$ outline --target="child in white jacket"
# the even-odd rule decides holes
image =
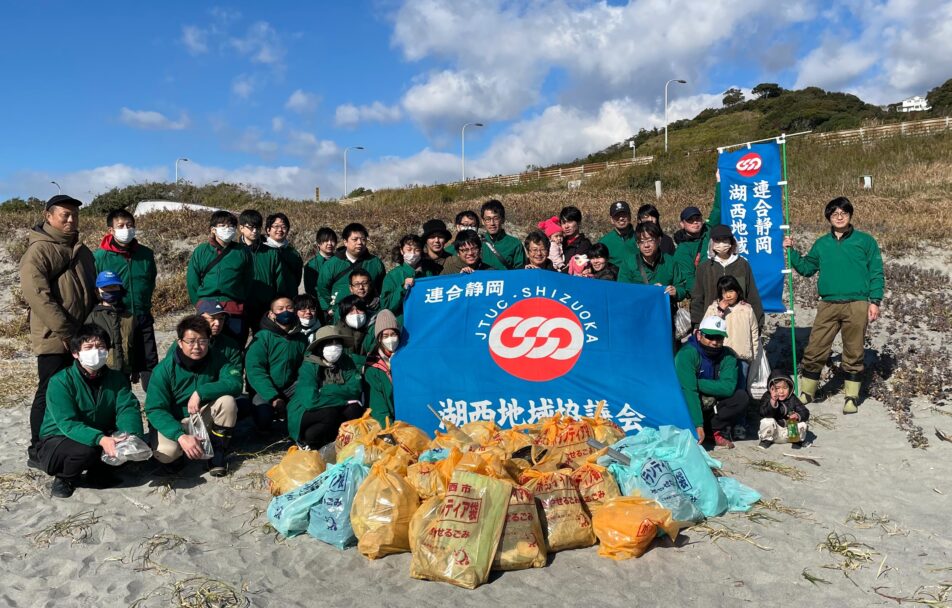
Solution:
[[[708,307],[704,316],[718,316],[724,319],[727,325],[728,336],[723,343],[736,353],[740,366],[742,386],[746,386],[749,370],[760,347],[760,332],[756,314],[752,306],[744,300],[745,295],[736,277],[725,275],[717,280],[717,300]]]

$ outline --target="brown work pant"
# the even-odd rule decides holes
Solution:
[[[864,372],[864,341],[868,318],[868,301],[834,302],[820,301],[818,305],[817,312],[808,343],[800,366],[807,373],[819,374],[828,360],[831,353],[834,340],[837,334],[841,333],[843,345],[842,362],[842,370],[849,374],[858,374]]]
[[[233,428],[237,421],[237,405],[234,397],[225,395],[217,399],[212,403],[201,406],[199,412],[206,427],[210,432],[213,424],[227,428]],[[155,459],[161,463],[170,463],[176,460],[184,453],[177,441],[168,438],[157,432],[157,446],[154,452]],[[180,420],[183,431],[188,432],[188,417]]]

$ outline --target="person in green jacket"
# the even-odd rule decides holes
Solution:
[[[340,426],[343,422],[361,417],[365,409],[360,401],[362,386],[359,365],[343,347],[348,338],[331,325],[320,328],[310,346],[299,371],[297,389],[288,404],[288,426],[290,437],[298,443],[313,449],[318,449],[335,440]]]
[[[713,433],[715,446],[731,449],[735,446],[730,438],[732,428],[739,424],[747,409],[749,396],[744,388],[738,386],[738,365],[736,357],[732,351],[722,344],[727,336],[726,322],[717,316],[703,318],[699,328],[688,339],[684,347],[679,350],[675,357],[675,371],[701,444],[705,439],[704,425],[708,422]]]
[[[490,199],[481,206],[480,211],[482,222],[486,229],[483,239],[481,259],[493,269],[502,270],[523,269],[525,265],[525,254],[522,242],[518,239],[506,233],[504,227],[506,216],[505,209],[502,203],[495,199]]]
[[[306,293],[297,295],[293,300],[293,305],[303,334],[308,344],[312,342],[317,330],[321,327],[319,315],[320,311],[316,297]]]
[[[361,268],[369,273],[374,293],[380,294],[385,273],[384,265],[379,258],[368,251],[367,246],[368,230],[358,222],[346,225],[342,233],[344,248],[336,253],[322,265],[317,283],[317,293],[321,309],[326,313],[328,322],[333,317],[335,305],[350,291],[349,278],[354,270]]]
[[[350,294],[356,296],[366,304],[368,312],[371,316],[376,314],[381,308],[381,299],[380,292],[376,291],[373,280],[369,272],[361,268],[352,271],[349,278],[349,290]],[[347,294],[340,294],[343,296]]]
[[[134,321],[131,340],[133,348],[131,378],[132,383],[141,382],[143,390],[147,390],[151,371],[159,362],[152,310],[152,301],[157,275],[157,268],[153,250],[140,243],[136,237],[135,217],[123,208],[108,212],[106,222],[108,231],[93,255],[97,272],[111,271],[121,278],[125,291],[121,305],[132,314]]]
[[[305,293],[317,298],[317,284],[320,271],[326,261],[330,259],[334,254],[337,247],[338,237],[334,230],[325,226],[319,229],[316,233],[316,239],[317,251],[313,257],[308,261],[303,270],[303,284]],[[322,317],[319,321],[324,322]]]
[[[462,232],[471,231],[478,233],[480,226],[480,220],[475,211],[469,210],[460,211],[455,217],[454,222],[456,229],[456,236],[452,239],[447,239],[454,241]],[[444,245],[444,251],[454,257],[457,253],[455,242]]]
[[[621,269],[627,260],[635,258],[638,252],[634,231],[631,221],[631,210],[629,204],[625,201],[616,201],[610,205],[609,212],[613,230],[602,237],[599,241],[609,249],[609,263]]]
[[[215,211],[210,218],[210,234],[208,242],[200,244],[191,255],[188,265],[186,280],[190,300],[194,306],[201,299],[213,299],[221,303],[223,308],[230,313],[228,329],[236,336],[244,335],[244,325],[242,321],[242,313],[248,297],[249,278],[254,274],[251,254],[247,248],[234,241],[236,233],[237,220],[234,215],[226,211]]]
[[[471,273],[477,271],[490,270],[494,269],[482,260],[482,240],[474,230],[465,229],[458,232],[453,244],[455,255],[444,263],[442,275],[462,273]]]
[[[680,215],[680,221],[681,229],[674,233],[674,241],[677,245],[674,257],[675,262],[680,266],[686,282],[688,293],[692,293],[694,287],[696,268],[706,257],[709,245],[710,227],[721,224],[720,188],[716,188],[711,212],[706,224],[703,219],[699,208],[692,206],[685,208]]]
[[[271,304],[269,314],[262,319],[261,329],[248,347],[245,360],[247,379],[253,391],[254,423],[259,432],[269,432],[274,419],[285,419],[287,403],[295,391],[298,371],[309,343],[301,328],[292,300],[286,297],[278,297]]]
[[[395,416],[393,390],[393,383],[391,371],[390,358],[397,349],[400,339],[397,320],[389,310],[383,310],[377,316],[375,324],[375,342],[363,367],[364,391],[372,417],[380,423],[382,427],[386,427],[388,418],[391,423],[396,420]]]
[[[368,308],[364,300],[354,295],[349,295],[340,301],[336,315],[337,322],[333,325],[338,333],[346,337],[347,341],[345,348],[350,354],[364,358],[370,350],[375,336],[370,330],[375,316]]]
[[[435,276],[442,271],[442,267],[431,261],[423,258],[424,241],[418,236],[410,234],[402,237],[393,256],[395,267],[388,272],[384,280],[380,300],[380,308],[390,310],[395,315],[402,315],[404,300],[408,291],[413,285],[416,278]]]
[[[133,345],[133,337],[135,321],[130,312],[123,307],[122,303],[125,293],[122,280],[114,273],[107,270],[99,273],[96,280],[96,286],[99,294],[100,302],[87,317],[85,322],[101,326],[111,338],[107,366],[131,377],[134,360]]]
[[[223,330],[228,323],[229,313],[215,300],[200,300],[196,306],[197,312],[209,325],[211,332],[211,339],[210,348],[219,353],[232,365],[244,373],[244,350],[233,335]],[[168,351],[172,351],[177,347],[173,343]]]
[[[169,472],[180,470],[190,460],[203,459],[204,453],[199,438],[189,433],[189,417],[198,413],[206,429],[213,449],[213,456],[208,462],[208,470],[214,477],[227,475],[227,451],[237,418],[237,406],[235,397],[241,393],[242,385],[241,372],[219,352],[210,348],[211,330],[208,324],[201,316],[191,315],[183,318],[177,325],[176,332],[178,339],[176,345],[155,369],[145,401],[145,412],[153,434],[152,438],[154,457]]]
[[[52,376],[47,389],[47,404],[37,443],[37,457],[40,467],[54,478],[51,491],[53,497],[67,498],[72,495],[84,470],[88,471],[86,481],[96,487],[104,487],[115,483],[100,459],[103,453],[110,456],[116,456],[116,435],[121,434],[144,435],[138,401],[132,392],[127,375],[105,367],[110,343],[108,334],[99,326],[86,324],[81,326],[69,341],[69,348],[75,363]]]
[[[290,221],[286,214],[279,212],[268,216],[265,221],[266,238],[265,243],[268,247],[274,249],[278,262],[277,272],[274,278],[275,297],[281,297],[292,298],[298,294],[301,283],[304,263],[300,254],[289,241],[291,226]]]
[[[439,219],[434,218],[426,221],[422,226],[422,239],[425,245],[423,252],[424,260],[429,261],[433,268],[436,274],[440,274],[445,263],[453,255],[446,250],[447,243],[451,240],[451,235],[443,221]]]
[[[252,263],[252,273],[246,299],[242,312],[244,332],[237,339],[244,345],[247,341],[247,334],[257,332],[262,317],[267,313],[270,303],[277,295],[276,278],[279,273],[280,262],[277,249],[267,246],[263,233],[264,220],[260,212],[254,209],[246,209],[238,216],[238,227],[239,243],[248,250]]]
[[[808,343],[801,362],[800,399],[805,405],[813,401],[822,370],[830,355],[834,338],[840,333],[843,343],[842,366],[845,376],[843,413],[847,414],[856,413],[864,368],[864,342],[867,325],[879,319],[881,301],[884,294],[884,277],[881,253],[876,240],[870,235],[855,229],[851,222],[854,210],[853,205],[845,196],[830,200],[825,209],[825,216],[831,225],[830,232],[818,238],[805,256],[793,248],[792,238],[788,235],[783,242],[783,247],[788,248],[791,265],[800,274],[808,277],[820,272],[817,289],[820,300]]]
[[[638,224],[634,231],[639,250],[637,255],[626,259],[619,271],[618,282],[662,286],[671,299],[672,307],[688,294],[680,269],[671,256],[661,252],[660,247],[662,232],[658,224],[651,222],[643,222]]]

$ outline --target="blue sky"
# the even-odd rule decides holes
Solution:
[[[468,176],[517,172],[529,165],[568,161],[622,140],[641,128],[663,125],[663,82],[669,78],[687,78],[688,85],[671,85],[671,118],[691,117],[705,107],[719,106],[723,90],[772,80],[786,87],[818,86],[857,93],[867,101],[884,104],[927,91],[952,75],[952,2],[919,0],[778,3],[765,0],[717,1],[586,2],[573,0],[367,0],[346,2],[256,3],[20,2],[5,6],[0,58],[6,93],[1,96],[0,198],[55,194],[54,180],[83,201],[109,188],[144,181],[173,179],[174,160],[183,155],[182,176],[192,182],[239,181],[283,195],[309,197],[319,184],[326,199],[341,194],[343,148],[362,144],[367,150],[348,152],[349,186],[380,187],[458,180],[461,124],[480,120],[486,127],[465,132]]]

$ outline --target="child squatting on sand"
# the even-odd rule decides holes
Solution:
[[[760,440],[759,447],[764,449],[768,448],[774,443],[791,443],[794,448],[800,448],[806,437],[808,429],[807,421],[810,415],[809,411],[794,394],[794,387],[793,382],[787,374],[779,370],[773,370],[770,375],[768,381],[768,392],[764,394],[760,408],[761,420],[758,435]],[[791,421],[796,423],[797,431],[796,437],[790,438],[787,425]]]

